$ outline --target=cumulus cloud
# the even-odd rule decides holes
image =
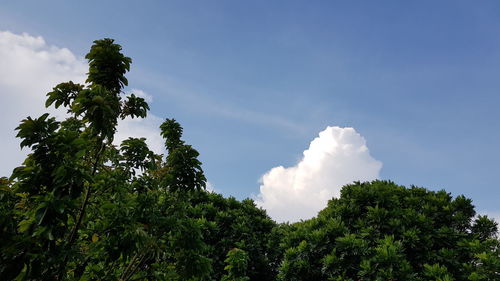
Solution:
[[[261,179],[260,192],[256,199],[256,203],[265,209],[271,217],[280,222],[288,221],[293,222],[315,216],[319,210],[323,209],[330,198],[339,196],[341,187],[354,181],[365,181],[377,179],[383,163],[374,159],[370,154],[364,138],[352,128],[328,127],[310,143],[309,148],[303,152],[303,158],[294,166],[286,168],[282,166],[273,168],[263,175]]]
[[[88,66],[84,59],[75,55],[70,50],[48,44],[41,36],[32,36],[26,33],[17,34],[6,31],[0,31],[0,116],[2,120],[0,124],[0,153],[4,160],[0,164],[0,176],[8,176],[14,167],[20,165],[26,153],[21,151],[19,145],[19,140],[15,138],[15,129],[21,120],[28,116],[37,117],[46,111],[59,118],[64,116],[64,111],[58,111],[44,108],[46,95],[54,86],[62,82],[71,81],[78,83],[84,83]],[[148,118],[144,120],[127,120],[120,122],[117,137],[117,142],[125,138],[129,135],[138,137],[143,136],[148,137],[148,143],[156,153],[164,153],[159,141],[159,119],[150,113]],[[131,91],[149,101],[153,100],[151,96],[137,89]]]

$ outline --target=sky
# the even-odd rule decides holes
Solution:
[[[184,138],[197,149],[211,187],[224,195],[239,198],[251,197],[274,218],[280,221],[307,219],[324,207],[331,196],[338,196],[341,186],[356,180],[388,179],[405,186],[417,185],[434,190],[444,189],[454,196],[462,194],[472,199],[478,212],[500,218],[500,188],[497,180],[500,170],[500,3],[493,1],[191,1],[27,1],[4,1],[0,7],[0,124],[3,161],[0,165],[0,175],[10,175],[11,169],[20,164],[25,153],[20,151],[14,130],[21,118],[43,114],[44,95],[56,84],[70,80],[83,82],[87,68],[84,58],[94,40],[107,37],[115,39],[133,61],[126,92],[139,94],[150,101],[151,112],[146,120],[124,120],[119,126],[117,141],[130,136],[146,136],[152,149],[160,153],[164,152],[157,128],[164,118],[176,118],[184,128]],[[61,113],[47,110],[60,118]]]

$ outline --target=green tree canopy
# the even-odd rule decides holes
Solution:
[[[276,269],[268,263],[275,252],[269,249],[268,238],[276,224],[249,199],[242,202],[205,191],[206,181],[196,150],[182,140],[182,127],[175,119],[167,119],[160,127],[168,154],[164,157],[149,150],[145,138],[128,138],[118,147],[112,144],[119,118],[145,118],[149,107],[145,100],[132,94],[123,99],[123,88],[128,82],[125,77],[132,60],[121,53],[121,47],[110,39],[96,40],[88,55],[89,71],[86,85],[80,85],[70,81],[57,85],[47,95],[46,106],[65,107],[69,117],[61,121],[44,114],[37,118],[27,117],[17,128],[22,147],[32,149],[22,166],[16,168],[10,178],[0,178],[0,275],[2,280],[216,280],[223,278],[227,251],[236,247],[245,248],[245,272],[254,280],[272,280]]]
[[[315,218],[295,224],[284,240],[285,248],[285,256],[280,269],[279,280],[498,280],[500,272],[500,255],[499,242],[496,238],[497,228],[493,221],[481,216],[477,217],[470,199],[460,196],[454,198],[444,190],[436,192],[416,187],[406,188],[387,181],[376,181],[369,183],[357,183],[343,187],[340,198],[330,200],[327,207]]]

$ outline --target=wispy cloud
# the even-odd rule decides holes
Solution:
[[[168,97],[169,101],[174,101],[177,105],[198,114],[216,116],[233,120],[237,120],[242,122],[277,129],[296,134],[304,135],[308,130],[308,125],[288,118],[275,112],[270,112],[254,110],[227,102],[213,97],[217,95],[209,95],[201,90],[196,90],[189,86],[179,82],[165,74],[159,75],[155,73],[147,73],[146,77],[142,77],[145,83],[152,86],[160,91],[162,95]],[[268,101],[262,100],[263,104]],[[281,106],[280,104],[275,106]]]

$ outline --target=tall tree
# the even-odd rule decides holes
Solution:
[[[6,279],[55,280],[87,278],[109,280],[129,280],[137,276],[185,280],[201,278],[210,272],[209,259],[204,257],[204,246],[201,233],[201,220],[187,217],[188,204],[185,194],[205,188],[205,180],[198,157],[198,152],[180,139],[181,135],[171,133],[176,130],[182,132],[180,125],[173,120],[167,120],[162,126],[162,134],[165,138],[169,154],[165,159],[149,150],[144,139],[126,139],[118,149],[112,143],[119,118],[145,118],[150,106],[143,99],[132,94],[123,98],[123,87],[128,84],[125,74],[130,69],[131,59],[121,54],[121,47],[111,39],[96,40],[86,57],[90,63],[86,86],[69,82],[58,84],[48,95],[46,106],[65,107],[69,117],[60,122],[46,114],[37,118],[26,117],[17,128],[22,147],[27,147],[32,150],[21,167],[15,169],[10,179],[2,178],[0,194],[1,206],[1,235],[0,275]]]

